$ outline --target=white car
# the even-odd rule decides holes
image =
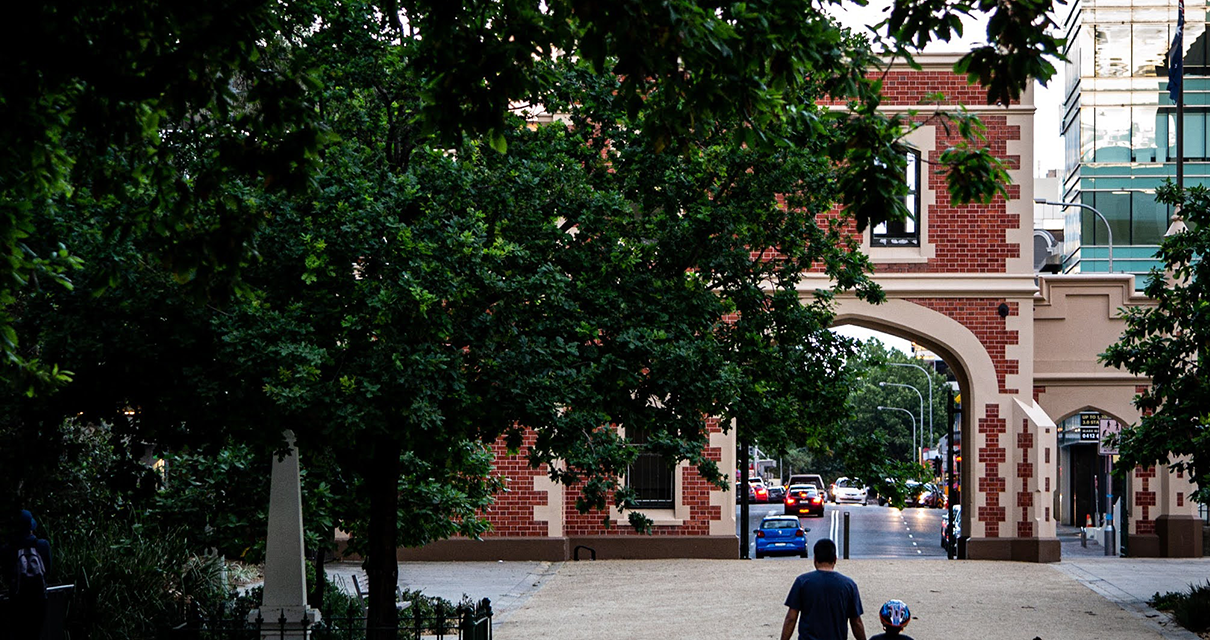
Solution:
[[[858,481],[845,477],[840,477],[832,486],[832,493],[833,501],[837,503],[844,502],[851,502],[863,504],[868,504],[868,490],[865,486],[861,486]]]

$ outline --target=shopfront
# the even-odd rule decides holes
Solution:
[[[1100,526],[1118,498],[1124,494],[1125,485],[1122,479],[1112,480],[1111,472],[1117,457],[1116,452],[1105,444],[1105,437],[1121,428],[1117,421],[1098,412],[1086,411],[1069,417],[1058,425],[1058,437],[1060,450],[1058,475],[1059,491],[1056,497],[1061,524],[1081,526],[1091,522],[1093,526]]]

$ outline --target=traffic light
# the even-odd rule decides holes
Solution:
[[[933,474],[935,477],[941,475],[942,471],[942,463],[940,457],[935,457],[931,459]]]

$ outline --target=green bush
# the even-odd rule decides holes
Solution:
[[[1185,628],[1196,633],[1210,631],[1210,581],[1203,585],[1191,585],[1186,592],[1170,592],[1162,595],[1157,592],[1148,603],[1154,608],[1171,612],[1175,620]]]
[[[155,638],[162,629],[183,622],[188,607],[195,602],[204,602],[222,598],[226,588],[223,583],[221,558],[194,555],[182,534],[171,532],[149,531],[136,524],[119,520],[75,531],[60,532],[53,553],[59,576],[76,584],[67,624],[73,638],[95,640]]]

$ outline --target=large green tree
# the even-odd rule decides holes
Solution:
[[[1133,400],[1143,415],[1139,422],[1122,429],[1118,440],[1123,464],[1118,468],[1128,470],[1140,465],[1166,464],[1171,472],[1184,471],[1198,488],[1195,500],[1205,503],[1210,501],[1210,387],[1210,264],[1204,260],[1210,247],[1210,194],[1204,186],[1194,186],[1181,193],[1170,183],[1157,190],[1157,201],[1178,206],[1188,228],[1162,238],[1157,256],[1165,268],[1153,270],[1144,291],[1156,304],[1124,309],[1126,328],[1120,340],[1101,354],[1105,363],[1151,379],[1148,387]]]
[[[822,266],[843,287],[876,296],[863,277],[864,263],[839,232],[815,217],[841,202],[861,225],[902,214],[902,120],[878,112],[880,84],[865,74],[879,64],[867,42],[848,35],[811,2],[704,3],[694,2],[314,2],[233,6],[160,20],[155,2],[56,14],[91,64],[106,53],[93,42],[135,52],[114,59],[139,87],[147,75],[165,85],[149,95],[115,92],[110,111],[85,109],[105,78],[67,69],[55,86],[6,84],[5,104],[22,105],[9,120],[33,119],[38,140],[7,145],[26,154],[3,160],[4,170],[23,176],[47,148],[58,153],[45,180],[5,196],[13,222],[3,324],[17,371],[32,372],[40,344],[18,343],[13,318],[34,324],[21,295],[43,296],[24,274],[64,275],[70,266],[40,268],[37,256],[71,257],[39,222],[66,219],[88,206],[97,209],[101,238],[146,233],[153,264],[211,294],[222,309],[196,325],[185,383],[202,392],[174,407],[172,391],[134,403],[117,391],[108,406],[164,409],[161,433],[216,442],[221,434],[274,442],[283,428],[295,428],[305,451],[327,452],[340,468],[365,470],[350,483],[342,513],[370,556],[372,623],[392,623],[396,544],[482,530],[474,512],[492,490],[482,475],[483,444],[503,434],[515,443],[520,424],[538,430],[531,462],[563,461],[551,473],[582,488],[581,507],[630,506],[633,496],[616,480],[637,451],[611,424],[645,433],[648,448],[695,463],[709,480],[722,475],[702,454],[707,414],[736,420],[742,436],[820,442],[839,413],[841,343],[828,334],[830,292],[801,302],[795,289],[801,270]],[[1046,3],[902,2],[890,21],[895,42],[910,45],[949,35],[955,14],[990,10],[995,45],[966,58],[963,67],[985,83],[991,100],[1008,101],[1035,77],[1048,77],[1056,43],[1044,33]],[[942,156],[958,199],[986,199],[1003,192],[1003,170],[975,143]],[[511,111],[527,104],[571,114],[570,124],[526,128]],[[40,79],[47,70],[38,58],[15,57],[26,76]],[[37,95],[64,102],[45,123],[33,103]],[[163,323],[166,340],[193,321],[183,309],[178,323]],[[851,105],[844,113],[817,107],[825,99]],[[240,275],[245,297],[223,300]],[[135,38],[140,18],[162,26]],[[108,113],[99,123],[67,116]],[[321,129],[331,143],[314,157]]]
[[[326,25],[324,3],[214,2],[186,6],[161,0],[92,3],[58,0],[18,7],[9,18],[21,27],[1,44],[0,113],[7,125],[0,143],[0,336],[1,376],[32,391],[70,379],[13,327],[21,292],[48,286],[72,286],[72,271],[80,265],[65,237],[36,237],[38,222],[69,206],[82,184],[127,200],[133,191],[147,192],[131,207],[104,221],[111,236],[150,227],[161,240],[152,255],[202,294],[219,295],[238,285],[239,268],[252,256],[248,241],[264,217],[244,196],[248,184],[293,189],[304,183],[321,136],[314,122],[312,71],[281,47],[297,30]],[[656,150],[684,144],[679,135],[715,118],[744,120],[734,133],[750,143],[777,141],[776,126],[812,116],[796,99],[803,88],[842,99],[856,96],[868,57],[843,44],[840,30],[824,16],[826,6],[800,0],[719,3],[690,0],[633,0],[604,4],[591,0],[477,0],[461,2],[415,0],[377,2],[371,15],[344,25],[381,34],[407,53],[397,60],[417,77],[420,109],[392,122],[396,133],[416,127],[450,141],[465,133],[486,134],[494,147],[502,148],[505,116],[511,106],[543,93],[553,79],[542,68],[550,56],[570,54],[622,79],[619,96],[630,116],[644,109],[654,113],[648,132]],[[960,15],[988,14],[988,44],[963,57],[956,67],[988,88],[988,102],[1009,103],[1033,78],[1049,79],[1059,43],[1048,35],[1050,0],[1004,3],[987,0],[897,0],[886,24],[890,37],[880,44],[898,55],[961,31]],[[868,93],[845,145],[845,200],[862,223],[899,211],[890,191],[861,184],[891,174],[887,130],[869,126],[876,96]],[[985,177],[986,155],[956,149],[946,159],[955,170],[953,184],[971,194],[969,178]],[[215,160],[199,166],[188,160],[197,153]],[[313,23],[288,22],[288,14],[313,17]]]

